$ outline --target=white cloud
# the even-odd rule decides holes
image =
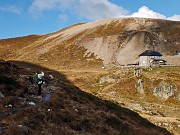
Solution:
[[[155,12],[154,11],[149,9],[148,7],[144,6],[140,8],[139,8],[138,12],[136,12],[130,15],[130,17],[136,17],[145,18],[149,18],[164,19],[177,21],[180,21],[180,15],[175,15],[171,17],[166,17],[165,15]]]
[[[0,11],[4,12],[8,12],[20,15],[22,10],[21,8],[13,5],[9,5],[11,6],[1,7],[0,6]]]
[[[75,7],[75,11],[83,17],[89,19],[93,20],[109,18],[119,17],[123,17],[123,16],[128,14],[129,12],[125,9],[108,1],[109,0],[90,0],[86,1],[84,0],[80,0],[79,4]]]
[[[149,18],[153,18],[163,19],[167,18],[163,15],[159,13],[155,12],[154,11],[149,9],[148,7],[144,6],[140,8],[139,8],[138,12],[136,12],[129,16],[134,17],[138,17]]]
[[[81,17],[92,20],[108,18],[116,17],[120,17],[126,15],[127,15],[128,11],[117,5],[112,3],[107,0],[45,0],[34,0],[29,10],[29,11],[34,17],[38,17],[44,11],[48,10],[57,9],[61,11],[62,13],[64,10],[68,10],[71,12],[81,16]]]
[[[108,0],[33,0],[33,2],[30,8],[29,7],[29,11],[33,16],[33,17],[37,18],[44,12],[42,11],[53,10],[59,10],[59,16],[61,19],[65,18],[63,17],[67,18],[68,14],[66,14],[66,17],[65,16],[66,11],[70,12],[78,16],[91,20],[96,20],[108,18],[112,18],[129,17],[135,17],[150,18],[167,19],[171,20],[180,21],[180,15],[175,15],[171,17],[167,17],[164,15],[154,11],[145,6],[142,7],[136,12],[128,15],[129,11],[120,6],[113,3]]]
[[[180,15],[175,15],[171,17],[166,18],[169,20],[180,21]]]

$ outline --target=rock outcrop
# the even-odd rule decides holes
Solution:
[[[165,100],[166,100],[170,97],[174,95],[177,90],[177,86],[175,84],[171,84],[165,81],[161,81],[163,82],[160,82],[158,86],[154,88],[153,92],[153,96],[154,95],[159,98]]]

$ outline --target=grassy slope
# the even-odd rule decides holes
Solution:
[[[78,86],[82,89],[99,97],[112,101],[117,102],[127,107],[131,106],[135,104],[138,104],[147,110],[146,113],[150,115],[151,117],[156,116],[160,116],[164,117],[164,121],[158,121],[161,123],[166,123],[170,120],[166,120],[166,117],[171,117],[172,119],[176,118],[177,120],[176,122],[168,122],[173,124],[171,128],[166,126],[165,127],[177,134],[180,133],[178,129],[178,124],[180,107],[177,97],[180,91],[180,67],[156,67],[151,70],[149,69],[143,69],[143,73],[141,77],[134,77],[133,74],[134,71],[133,68],[115,69],[110,70],[102,69],[95,72],[72,72],[68,71],[64,72],[72,82]],[[177,87],[177,91],[167,101],[159,99],[152,94],[154,87],[157,87],[161,81],[169,82],[167,83],[171,84],[175,84]],[[135,87],[135,85],[138,79],[142,79],[143,86],[146,94],[140,94]],[[107,82],[101,83],[102,78],[108,77],[115,80],[115,82]],[[137,108],[132,109],[142,114],[142,111]],[[154,123],[158,123],[157,121],[153,121]]]

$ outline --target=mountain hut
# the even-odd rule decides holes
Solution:
[[[139,55],[139,66],[148,66],[146,67],[151,66],[156,66],[165,65],[166,61],[162,59],[162,56],[159,52],[151,50],[147,50],[145,51]]]

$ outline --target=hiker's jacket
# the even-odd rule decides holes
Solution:
[[[44,83],[43,82],[44,73],[42,72],[36,76],[38,76],[38,83],[39,85]]]

